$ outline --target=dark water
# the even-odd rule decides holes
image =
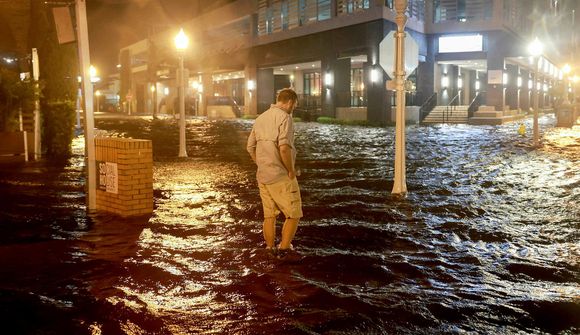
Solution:
[[[540,121],[544,145],[538,151],[529,147],[531,139],[517,136],[517,125],[407,127],[407,198],[392,197],[394,129],[354,127],[298,123],[296,129],[305,219],[301,222],[294,245],[304,257],[300,263],[281,264],[270,261],[262,251],[261,208],[254,177],[255,169],[245,150],[245,142],[253,121],[223,121],[191,120],[188,125],[188,159],[177,159],[178,128],[173,121],[124,120],[100,120],[96,125],[109,135],[153,139],[155,212],[151,218],[123,219],[103,214],[85,214],[82,139],[76,140],[75,157],[61,164],[43,162],[0,169],[0,334],[523,334],[580,334],[580,128],[569,129],[555,128],[553,116],[543,116]]]

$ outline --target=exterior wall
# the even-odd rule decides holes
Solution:
[[[322,115],[335,117],[335,107],[345,107],[350,104],[350,66],[348,56],[356,54],[366,54],[368,59],[367,70],[372,68],[381,69],[378,63],[379,58],[378,45],[385,35],[384,20],[378,20],[371,22],[342,28],[301,37],[254,47],[253,53],[256,57],[252,60],[260,67],[267,68],[281,64],[289,64],[317,60],[321,61],[321,75],[324,79],[326,73],[330,74],[333,82],[329,85],[323,82],[322,93]],[[387,93],[384,89],[387,76],[380,70],[381,75],[377,83],[372,83],[366,75],[365,86],[367,90],[369,120],[383,122],[388,121],[387,116],[390,109],[387,103]],[[275,93],[268,77],[263,74],[264,69],[260,69],[258,76],[258,113],[262,112],[265,105],[271,103]]]
[[[397,29],[394,22],[395,13],[389,6],[391,1],[369,0],[363,7],[360,2],[330,1],[331,10],[322,18],[309,12],[305,21],[275,12],[267,28],[264,17],[268,6],[282,6],[280,2],[271,2],[263,0],[238,0],[209,11],[187,23],[185,29],[191,32],[192,49],[186,55],[186,66],[192,73],[202,73],[204,95],[213,95],[211,75],[217,71],[244,71],[244,86],[245,114],[258,114],[268,108],[275,98],[276,83],[273,68],[281,65],[320,61],[321,78],[330,73],[333,82],[329,85],[323,84],[321,92],[321,115],[336,116],[336,107],[348,107],[350,99],[350,66],[345,60],[354,55],[367,55],[368,62],[364,64],[367,113],[369,121],[390,121],[392,93],[384,89],[388,76],[381,70],[378,82],[370,82],[368,74],[373,69],[380,70],[378,44],[390,31]],[[522,67],[506,66],[506,58],[527,55],[525,47],[529,35],[532,9],[546,6],[545,2],[520,0],[467,0],[465,9],[459,10],[456,1],[438,2],[439,6],[449,7],[448,11],[439,11],[434,0],[409,1],[409,17],[406,28],[408,35],[413,37],[419,46],[419,65],[415,76],[417,91],[407,103],[419,105],[434,92],[439,92],[439,105],[448,102],[459,92],[457,81],[460,70],[455,66],[441,67],[438,62],[445,61],[449,62],[473,59],[486,59],[488,71],[508,71],[515,81]],[[506,104],[513,107],[522,106],[524,101],[529,102],[529,90],[525,87],[519,88],[510,81],[507,86],[487,83],[487,74],[461,69],[463,85],[460,104],[469,104],[477,91],[486,93],[486,103],[502,111]],[[483,51],[472,53],[438,54],[438,36],[463,33],[478,33],[484,36]],[[148,85],[134,83],[151,81],[151,69],[146,67],[140,70],[144,75],[122,69],[121,78],[129,82],[121,86],[121,100],[129,87],[143,101],[136,105],[137,109],[148,109]],[[151,38],[154,51],[151,63],[155,65],[162,59],[169,63],[174,62],[173,46],[168,44],[172,39],[171,32],[167,31]],[[131,63],[132,55],[142,53],[142,44],[137,43],[129,48],[130,52],[121,54],[121,63],[139,69]],[[448,72],[449,86],[444,92],[440,84],[442,70]],[[303,90],[301,75],[296,75],[293,83],[296,90]],[[540,105],[548,105],[551,99],[541,92]],[[291,11],[298,10],[298,1],[286,1]],[[252,79],[256,86],[253,92],[248,91],[247,84]],[[202,101],[199,115],[204,115],[205,108]],[[480,90],[475,89],[475,81],[480,81]],[[347,7],[351,3],[358,3],[359,7]],[[281,22],[289,17],[287,25]],[[524,87],[528,79],[522,78]],[[314,2],[306,2],[310,7]]]
[[[34,157],[34,133],[23,131],[17,132],[0,132],[0,163],[11,163],[28,161],[27,155]]]
[[[150,215],[153,210],[152,142],[148,140],[142,140],[118,138],[95,138],[96,147],[95,160],[97,161],[98,187],[96,194],[97,210],[100,210],[117,214],[121,216],[129,216]]]

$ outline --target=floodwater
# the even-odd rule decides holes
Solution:
[[[187,130],[189,159],[177,159],[178,127],[173,120],[98,120],[97,127],[110,136],[153,139],[155,212],[151,218],[123,219],[105,214],[85,214],[82,139],[75,140],[75,156],[64,163],[44,162],[0,168],[0,334],[579,334],[580,326],[580,128],[554,128],[554,116],[546,115],[540,119],[543,146],[536,150],[530,147],[531,119],[526,120],[528,137],[517,136],[517,123],[495,126],[411,126],[407,128],[407,197],[392,197],[394,129],[297,123],[296,131],[304,214],[294,244],[303,260],[289,264],[270,260],[263,250],[260,201],[254,176],[255,168],[244,148],[253,121],[245,120],[226,121],[188,120]]]

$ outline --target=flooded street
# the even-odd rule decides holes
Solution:
[[[394,128],[382,128],[296,123],[296,139],[304,215],[293,244],[304,259],[294,264],[269,260],[263,249],[261,205],[255,178],[255,166],[244,148],[253,120],[221,121],[189,120],[187,127],[188,159],[178,159],[178,126],[174,120],[97,120],[96,126],[108,135],[153,140],[155,212],[151,218],[124,219],[104,214],[86,215],[84,193],[83,138],[75,140],[75,157],[64,163],[32,162],[18,167],[0,167],[0,306],[1,334],[482,334],[580,334],[580,128],[554,128],[555,118],[548,114],[540,119],[543,147],[537,150],[530,148],[531,119],[526,120],[528,137],[517,136],[518,123],[495,126],[445,125],[407,128],[407,198],[390,196],[393,182]]]

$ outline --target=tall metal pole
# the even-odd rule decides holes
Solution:
[[[535,56],[534,67],[534,72],[535,70],[534,76],[533,91],[533,102],[534,106],[533,117],[533,147],[537,147],[539,143],[539,124],[538,120],[539,98],[539,94],[537,86],[539,82],[539,73],[540,69],[538,69],[539,62],[540,56]]]
[[[82,89],[79,83],[79,86],[77,90],[76,109],[76,128],[79,129],[81,128],[80,118],[80,114],[82,107],[81,105],[82,101]]]
[[[407,0],[395,0],[397,32],[395,36],[396,51],[395,64],[396,107],[396,124],[395,147],[395,173],[392,194],[403,194],[407,193],[405,159],[406,152],[405,147],[405,90],[404,85],[405,81],[404,60],[404,44],[405,34],[404,29],[407,19],[405,13],[407,6]]]
[[[37,49],[33,47],[32,52],[32,58],[34,86],[35,95],[34,102],[34,160],[39,160],[41,157],[41,130],[40,109],[39,96],[40,92],[39,83],[39,61]]]
[[[76,0],[76,18],[77,34],[79,54],[79,58],[84,96],[84,116],[85,150],[86,156],[85,160],[87,175],[87,197],[88,209],[92,210],[96,209],[96,169],[95,156],[94,133],[93,96],[93,88],[90,79],[90,60],[88,34],[86,11],[86,0]]]
[[[185,111],[184,80],[185,82],[184,73],[184,64],[183,55],[184,54],[180,53],[179,60],[179,72],[177,76],[178,83],[179,105],[180,116],[179,147],[179,157],[187,157],[186,146],[185,121]]]

